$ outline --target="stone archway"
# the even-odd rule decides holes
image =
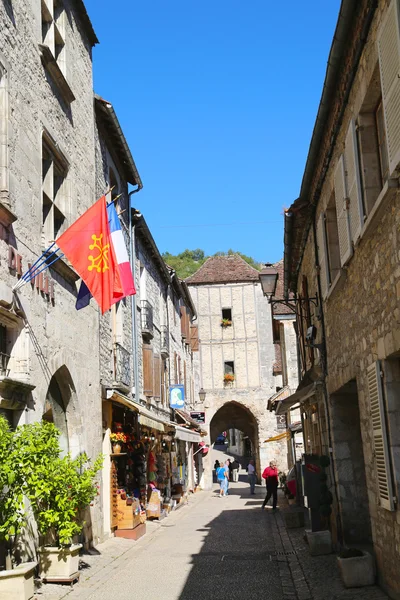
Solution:
[[[77,397],[75,387],[70,372],[66,366],[62,364],[52,376],[48,387],[43,415],[43,419],[52,422],[61,431],[60,440],[60,444],[64,453],[70,452],[72,457],[76,457],[81,451],[82,427],[81,420],[77,406]]]

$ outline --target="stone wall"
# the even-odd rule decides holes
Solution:
[[[366,369],[377,360],[382,360],[383,385],[389,432],[388,440],[395,486],[399,486],[397,427],[400,407],[396,393],[392,393],[393,386],[398,391],[396,379],[392,374],[397,372],[397,357],[400,350],[400,277],[399,260],[400,224],[399,193],[390,190],[380,198],[379,209],[371,212],[362,228],[361,235],[355,246],[353,255],[334,283],[323,306],[326,329],[327,361],[327,385],[330,396],[330,414],[334,443],[334,454],[339,493],[341,493],[342,522],[348,535],[358,535],[363,525],[356,518],[350,495],[356,494],[359,503],[368,504],[374,545],[382,584],[394,598],[400,598],[400,580],[397,567],[400,553],[400,518],[398,509],[391,511],[380,506],[377,484],[371,414]],[[382,0],[378,5],[361,58],[330,160],[324,167],[326,172],[315,217],[316,222],[329,200],[333,187],[334,172],[340,155],[343,151],[346,133],[351,118],[356,117],[363,108],[371,86],[375,85],[377,58],[377,32],[389,3]],[[313,233],[310,229],[298,279],[299,290],[303,275],[307,276],[309,288],[316,287],[316,277]],[[352,420],[351,407],[340,401],[342,392],[352,381],[356,390],[355,399],[359,412],[359,423],[354,424],[354,432],[343,430],[344,415]],[[363,451],[361,456],[358,448],[350,448],[355,439],[353,433],[360,429]],[[316,165],[311,187],[316,189],[322,165],[322,160]],[[366,482],[366,494],[360,498],[360,482],[363,476]],[[345,465],[346,461],[358,471],[349,477]],[[315,321],[317,328],[317,342],[321,341],[322,324]],[[325,435],[325,448],[330,440]],[[353,523],[348,521],[353,510]],[[321,428],[326,431],[326,423]]]
[[[42,42],[40,2],[27,2],[16,0],[7,6],[3,2],[0,7],[0,61],[6,73],[8,157],[7,190],[2,190],[2,200],[7,202],[18,219],[7,229],[0,227],[0,265],[2,283],[9,290],[16,282],[16,272],[8,267],[9,244],[22,258],[22,270],[26,271],[29,263],[37,259],[44,248],[42,242],[42,134],[45,129],[68,162],[67,186],[68,192],[65,210],[65,229],[95,201],[95,160],[93,140],[94,124],[91,48],[76,17],[74,2],[64,1],[67,14],[65,35],[67,60],[67,78],[76,100],[67,104],[42,64],[38,46]],[[17,413],[14,422],[25,423],[41,419],[45,409],[46,397],[51,378],[55,375],[60,386],[69,389],[66,408],[68,428],[69,446],[73,455],[85,451],[92,457],[101,452],[101,413],[98,354],[99,338],[97,305],[78,312],[75,308],[77,289],[75,282],[51,267],[49,283],[54,285],[54,302],[43,292],[30,285],[25,285],[19,294],[20,303],[26,314],[25,331],[29,339],[29,349],[26,363],[28,380],[35,388],[32,393],[28,411]],[[101,539],[101,506],[97,497],[91,512],[92,529],[87,532],[95,542]]]

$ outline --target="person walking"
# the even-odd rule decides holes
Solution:
[[[220,464],[218,460],[215,460],[214,467],[215,477],[218,482],[217,474],[217,471],[220,466]]]
[[[249,482],[250,484],[250,491],[251,495],[254,495],[255,493],[256,475],[255,464],[253,459],[252,458],[249,462],[247,469]]]
[[[225,465],[218,467],[216,473],[217,471],[217,480],[220,484],[220,488],[219,497],[222,497],[228,495],[227,490],[228,490],[228,486],[229,470],[228,466],[225,464]]]
[[[229,460],[228,458],[227,462],[229,470],[229,481],[233,481],[232,476],[233,467],[233,463],[230,458]]]
[[[277,500],[278,478],[278,471],[275,461],[270,461],[269,465],[263,472],[262,476],[266,481],[267,494],[266,495],[262,507],[262,511],[272,496],[273,500],[273,510],[276,510],[277,506]]]
[[[232,468],[232,481],[234,482],[238,482],[239,478],[238,474],[239,472],[240,466],[239,462],[235,459],[234,460],[231,464]]]

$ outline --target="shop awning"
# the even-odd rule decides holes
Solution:
[[[140,406],[131,399],[123,394],[119,391],[114,389],[108,389],[107,392],[107,400],[115,402],[129,408],[135,412],[139,412]]]
[[[167,424],[167,421],[161,417],[152,413],[151,411],[142,406],[138,406],[139,412],[139,423],[144,426],[160,431],[165,432],[164,424]]]
[[[318,383],[314,382],[284,399],[279,402],[275,412],[278,415],[286,413],[294,404],[301,403],[303,402],[315,394],[317,384]]]
[[[291,433],[297,433],[302,432],[302,423],[300,422],[296,422],[298,423],[289,424],[288,429]]]
[[[207,435],[207,432],[201,428],[199,424],[186,412],[182,410],[178,409],[175,409],[175,413],[179,415],[184,422],[193,430],[200,433],[200,435],[205,436]]]
[[[175,424],[173,424],[174,427],[176,431],[175,436],[178,439],[183,441],[200,443],[201,442],[201,438],[200,434],[196,432],[179,426]]]

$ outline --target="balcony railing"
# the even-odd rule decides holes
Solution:
[[[153,338],[153,308],[149,301],[145,300],[141,300],[141,317],[142,335]]]
[[[131,353],[127,350],[119,343],[114,343],[114,379],[117,386],[121,385],[126,388],[131,388]]]
[[[167,325],[162,325],[161,328],[161,354],[163,358],[167,358],[169,355],[169,331]]]
[[[8,365],[10,358],[10,356],[4,353],[0,352],[0,375],[4,377],[8,375],[9,374],[9,370]]]

